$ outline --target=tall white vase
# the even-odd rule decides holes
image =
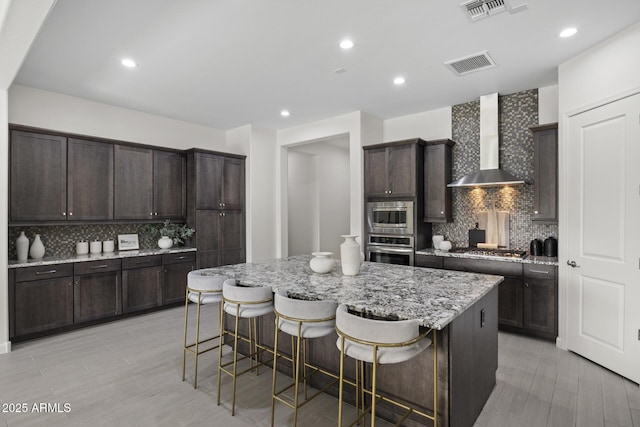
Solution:
[[[29,245],[29,239],[25,235],[23,230],[17,240],[16,239],[17,259],[20,261],[25,261],[28,259]]]
[[[340,246],[342,270],[343,274],[352,276],[358,274],[361,266],[361,255],[360,246],[356,240],[357,235],[341,235],[345,240]]]
[[[45,252],[45,248],[42,242],[39,234],[36,234],[33,242],[30,249],[29,254],[33,259],[39,259],[43,258]]]

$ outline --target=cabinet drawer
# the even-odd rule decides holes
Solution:
[[[38,266],[32,267],[18,268],[15,273],[15,281],[18,282],[47,279],[69,276],[73,276],[73,264],[70,263],[66,264],[59,264]]]
[[[178,263],[195,262],[195,252],[184,252],[180,253],[166,254],[162,255],[162,264],[173,264]]]
[[[548,280],[555,280],[556,276],[556,266],[552,265],[530,264],[523,264],[524,268],[524,277],[529,278],[541,279]]]
[[[101,260],[85,262],[79,262],[74,265],[74,275],[80,275],[100,273],[104,272],[119,271],[121,268],[121,259],[110,259],[108,260]]]
[[[430,268],[443,269],[443,257],[438,256],[428,255],[416,254],[415,258],[415,262],[416,266],[421,267]]]
[[[126,258],[122,258],[122,269],[124,270],[140,268],[159,266],[162,264],[162,255],[153,255],[149,256],[145,256]]]
[[[444,268],[451,270],[497,275],[522,277],[522,264],[518,262],[499,261],[479,259],[444,257]]]

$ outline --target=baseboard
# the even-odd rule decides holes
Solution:
[[[8,341],[4,343],[0,343],[0,354],[9,353],[11,352],[11,343],[12,342]]]

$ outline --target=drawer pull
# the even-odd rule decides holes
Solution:
[[[186,256],[178,256],[180,257],[176,257],[173,259],[178,260],[185,259],[188,257]]]
[[[540,270],[536,270],[530,269],[532,270],[528,270],[532,273],[549,274],[549,271]]]
[[[102,265],[96,266],[92,266],[89,268],[94,269],[98,269],[107,268],[108,266],[108,264],[104,264]]]
[[[53,274],[57,272],[57,270],[53,269],[54,270],[50,270],[38,272],[34,273],[37,275],[40,275]]]

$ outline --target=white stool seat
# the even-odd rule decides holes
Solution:
[[[198,293],[200,293],[200,303],[203,304],[219,303],[222,299],[222,293],[223,283],[229,279],[230,283],[235,283],[235,280],[223,275],[206,275],[202,274],[202,270],[193,270],[187,274],[187,286],[189,291],[188,298],[191,302],[198,303]]]
[[[335,320],[316,322],[319,320],[334,317],[336,311],[337,303],[329,301],[310,301],[287,298],[286,292],[278,291],[274,297],[274,302],[275,310],[282,316],[294,319],[298,319],[301,323],[301,338],[316,338],[323,337],[335,331]],[[280,330],[294,337],[298,335],[298,322],[280,317],[278,326]]]
[[[238,315],[241,318],[249,318],[258,317],[273,312],[272,290],[268,287],[250,287],[236,286],[235,283],[223,283],[223,295],[225,300],[224,307],[224,311],[229,314],[234,316]],[[254,303],[260,301],[269,301],[267,302]]]

